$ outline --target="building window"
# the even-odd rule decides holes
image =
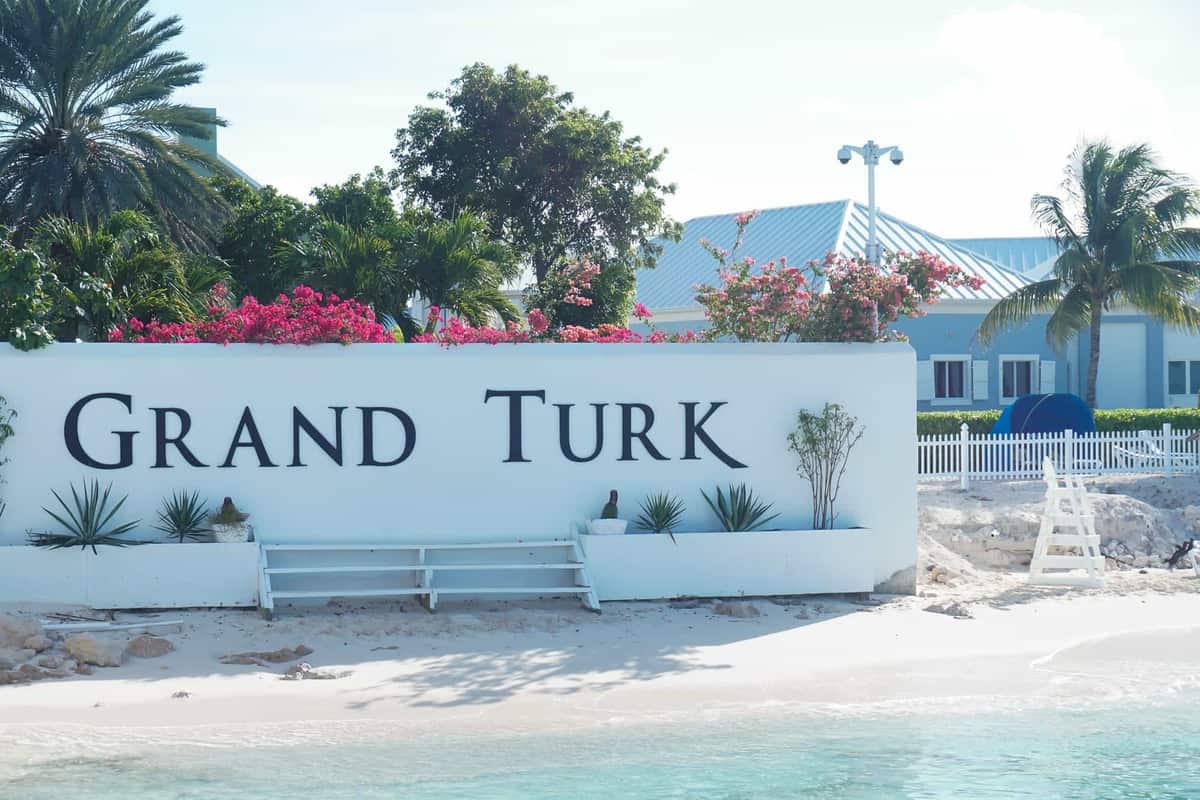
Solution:
[[[1200,394],[1200,361],[1178,361],[1168,361],[1168,395],[1193,395]]]
[[[968,396],[969,388],[969,357],[965,356],[932,356],[934,384],[933,402],[945,404],[969,402]]]
[[[1001,376],[1001,387],[1000,398],[1002,402],[1010,402],[1021,396],[1034,393],[1038,390],[1038,369],[1039,359],[1034,356],[1002,356],[1000,360]]]

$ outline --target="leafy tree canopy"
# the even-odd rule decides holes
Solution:
[[[311,193],[316,200],[314,210],[318,215],[355,228],[377,230],[382,227],[396,224],[397,212],[392,197],[395,187],[389,178],[380,167],[376,167],[364,177],[358,174],[353,175],[341,184],[325,185],[314,188]]]
[[[559,91],[545,76],[534,75],[514,65],[501,72],[479,63],[466,68],[447,90],[430,94],[430,99],[444,101],[445,107],[419,107],[410,115],[407,126],[397,131],[393,175],[411,200],[448,219],[465,210],[484,215],[497,238],[505,242],[541,282],[554,266],[586,257],[599,263],[617,262],[631,266],[652,266],[661,249],[655,240],[662,235],[678,239],[680,227],[665,216],[664,202],[676,187],[661,182],[656,175],[667,153],[645,147],[639,137],[625,137],[622,124],[605,113],[597,115],[573,104],[573,94]]]
[[[283,251],[288,242],[300,241],[317,223],[317,215],[304,203],[269,186],[256,190],[241,180],[227,177],[215,177],[212,183],[232,208],[232,216],[224,226],[216,253],[227,262],[238,291],[268,302],[281,293],[290,292],[300,281]]]

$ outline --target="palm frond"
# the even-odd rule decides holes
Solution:
[[[1062,280],[1056,277],[1022,286],[996,303],[986,316],[978,329],[977,336],[982,343],[988,344],[1001,332],[1026,322],[1033,315],[1053,311],[1066,290]]]
[[[1053,345],[1059,346],[1090,324],[1092,311],[1091,296],[1083,285],[1075,285],[1068,290],[1051,315],[1046,326],[1046,340]]]

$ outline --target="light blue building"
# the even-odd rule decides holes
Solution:
[[[208,130],[208,138],[202,138],[187,136],[180,137],[180,141],[216,159],[229,173],[245,182],[255,190],[263,188],[260,184],[245,172],[218,151],[218,135],[219,127],[216,123],[217,115],[217,109],[209,107],[201,107],[200,110],[205,112],[214,121],[207,126]],[[197,171],[207,175],[209,170],[196,166]]]
[[[979,325],[994,303],[1016,288],[1047,276],[1058,253],[1053,239],[1042,237],[946,239],[888,214],[878,214],[878,237],[885,251],[928,251],[985,280],[982,289],[953,288],[921,318],[900,320],[892,327],[907,335],[918,356],[918,410],[962,410],[999,408],[1023,394],[1054,391],[1082,393],[1089,345],[1079,338],[1058,350],[1045,340],[1045,315],[1002,334],[986,348],[975,337]],[[1105,408],[1195,405],[1200,386],[1200,337],[1167,328],[1141,314],[1113,309],[1102,325],[1102,355],[1097,387],[1097,405]],[[820,259],[830,252],[862,256],[867,238],[867,207],[849,200],[765,210],[750,224],[738,256],[750,255],[761,263],[784,255],[793,265]],[[728,249],[735,234],[734,213],[688,220],[681,241],[668,243],[656,269],[639,271],[637,299],[651,310],[656,325],[665,331],[702,330],[706,324],[702,308],[694,300],[694,285],[716,282],[716,264],[700,244],[701,238]]]

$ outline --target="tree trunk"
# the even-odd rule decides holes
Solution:
[[[1090,327],[1090,338],[1089,359],[1086,380],[1086,395],[1085,400],[1091,409],[1096,409],[1096,386],[1100,354],[1100,347],[1102,308],[1099,304],[1093,304]]]

